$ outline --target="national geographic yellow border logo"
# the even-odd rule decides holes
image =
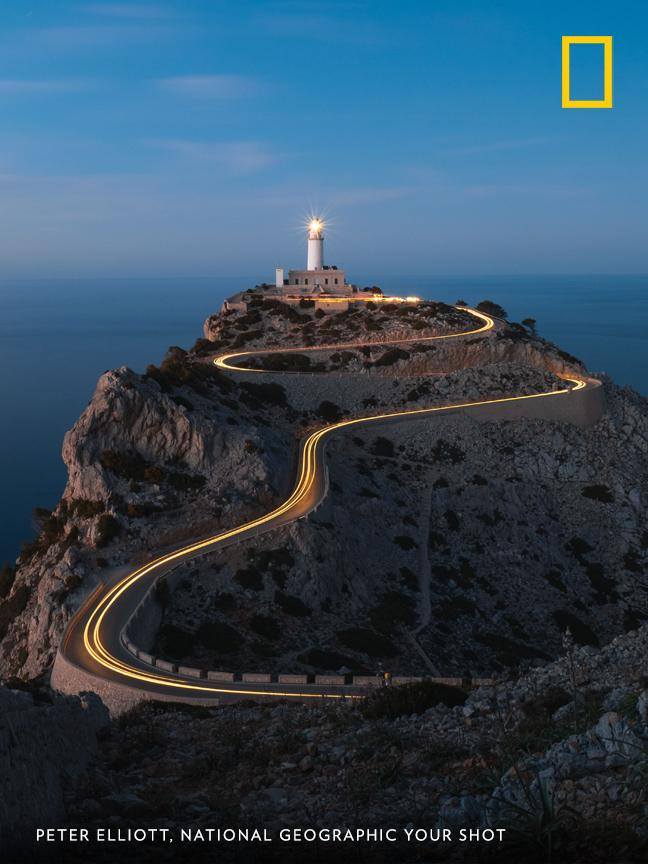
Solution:
[[[612,36],[562,36],[562,108],[613,108],[613,79]],[[604,48],[604,98],[600,100],[572,100],[570,96],[570,48],[572,44],[602,44]]]

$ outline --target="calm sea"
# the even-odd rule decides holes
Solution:
[[[15,558],[21,541],[33,535],[31,512],[34,506],[53,507],[65,485],[65,470],[60,457],[62,439],[92,395],[97,378],[104,370],[125,364],[141,372],[149,362],[158,362],[169,345],[190,346],[201,333],[205,317],[219,308],[223,298],[258,281],[251,277],[200,279],[21,281],[0,283],[0,403],[2,410],[0,461],[0,561]],[[466,277],[385,277],[369,274],[356,280],[361,284],[377,284],[390,293],[411,294],[453,302],[461,298],[472,304],[488,297],[503,305],[513,320],[535,317],[539,333],[584,360],[591,370],[608,372],[618,383],[628,384],[648,396],[648,276]]]

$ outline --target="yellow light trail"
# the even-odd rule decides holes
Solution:
[[[220,355],[212,361],[217,367],[231,371],[258,372],[262,373],[268,370],[234,365],[231,361],[239,358],[278,353],[301,353],[343,349],[362,346],[375,347],[397,344],[419,343],[431,341],[437,341],[480,334],[493,328],[495,323],[491,317],[477,310],[466,307],[455,307],[466,312],[482,321],[482,326],[458,333],[451,333],[405,339],[398,339],[360,343],[356,342],[327,344],[314,346],[264,349],[250,350]]]
[[[276,523],[281,524],[292,520],[284,518],[294,511],[294,519],[306,514],[322,499],[314,500],[302,513],[299,509],[315,491],[320,467],[318,457],[323,457],[325,438],[338,431],[352,426],[404,417],[420,417],[455,410],[564,395],[586,387],[586,381],[579,378],[564,377],[571,386],[542,393],[505,397],[383,413],[340,421],[315,431],[308,435],[301,446],[297,480],[291,495],[283,502],[267,513],[233,528],[193,543],[159,557],[135,570],[119,581],[99,600],[89,616],[83,631],[83,643],[86,651],[100,666],[129,679],[166,688],[201,692],[207,695],[217,693],[286,698],[326,698],[331,699],[364,698],[360,696],[318,691],[287,691],[264,689],[240,689],[235,683],[230,687],[219,687],[189,682],[180,678],[171,678],[160,673],[147,672],[122,661],[107,650],[102,639],[102,627],[108,614],[119,598],[140,580],[173,563],[211,550],[228,540],[247,534],[252,535],[255,529],[268,530]],[[394,341],[399,342],[416,342],[470,335],[491,329],[494,325],[493,319],[476,310],[460,307],[483,322],[482,327],[462,333]],[[243,371],[242,367],[228,365],[225,361],[255,353],[271,353],[286,349],[266,349],[262,351],[222,355],[214,361],[222,368]],[[102,588],[97,588],[75,616],[78,621],[92,604],[96,595]],[[340,348],[340,344],[333,346],[317,346],[307,350],[325,350],[332,347]],[[73,630],[71,625],[64,643],[65,648]],[[349,343],[357,346],[361,344],[390,344],[386,343]]]

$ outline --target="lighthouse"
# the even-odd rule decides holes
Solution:
[[[321,271],[323,267],[324,222],[315,216],[308,224],[308,235],[307,268],[308,271]]]
[[[275,269],[275,281],[272,287],[274,293],[281,294],[284,298],[305,297],[320,295],[339,298],[345,298],[357,292],[357,287],[346,282],[345,270],[334,265],[325,265],[323,253],[325,226],[325,220],[319,216],[310,216],[305,224],[307,239],[307,260],[305,269],[290,269],[287,274],[282,266]]]

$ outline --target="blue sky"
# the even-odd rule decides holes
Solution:
[[[419,274],[585,272],[648,272],[647,220],[648,12],[638,2],[509,2],[317,0],[165,0],[129,3],[13,0],[0,6],[0,277],[52,277],[271,274],[275,264],[300,265],[304,252],[299,226],[311,206],[330,214],[329,258],[356,272]],[[560,46],[563,33],[614,36],[614,110],[562,110],[560,103]],[[594,54],[582,49],[572,64],[576,96],[599,95],[600,69]]]

